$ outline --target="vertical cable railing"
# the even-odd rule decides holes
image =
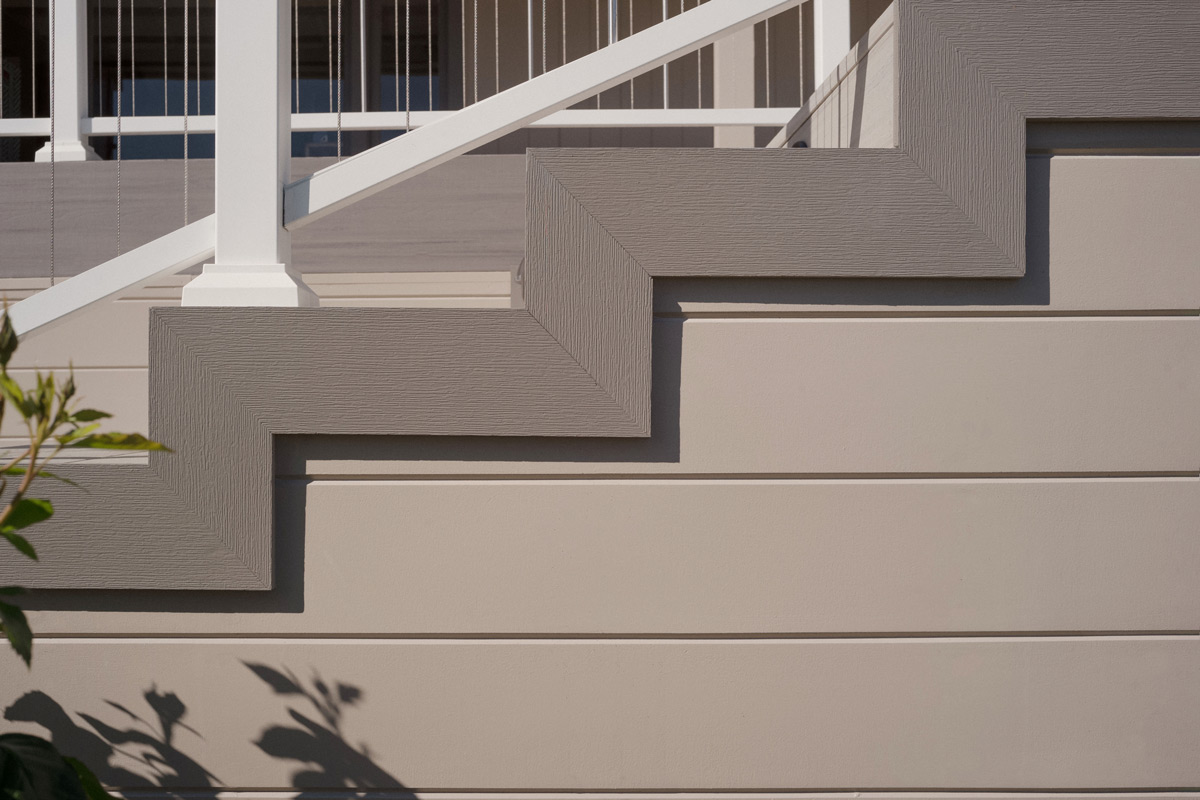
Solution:
[[[396,136],[440,119],[451,111],[437,110],[449,93],[455,107],[467,107],[514,87],[514,70],[535,78],[669,20],[692,12],[710,0],[374,0],[284,0],[289,7],[291,85],[289,101],[299,154],[351,156],[371,140],[350,131],[387,131]],[[84,136],[113,137],[121,126],[122,140],[99,138],[98,151],[103,158],[165,153],[156,157],[207,154],[211,143],[193,137],[211,135],[215,124],[209,109],[201,109],[203,93],[210,90],[212,77],[201,74],[201,60],[210,58],[212,39],[200,40],[212,28],[215,0],[87,0],[88,88],[83,117]],[[704,127],[708,125],[770,125],[793,105],[803,80],[803,47],[789,38],[803,35],[804,16],[792,8],[787,23],[777,16],[759,27],[756,66],[760,111],[781,106],[779,115],[751,114],[753,102],[742,103],[731,112],[707,116],[685,113],[713,109],[711,88],[712,48],[711,44],[652,69],[554,116],[568,127],[673,127]],[[34,112],[46,123],[47,0],[0,0],[0,24],[12,21],[14,10],[27,13],[35,28],[16,56],[21,65],[0,88],[0,136],[45,136],[49,128],[33,124]],[[174,155],[144,137],[155,132],[180,137],[186,124],[190,139]],[[163,110],[150,110],[159,58],[151,55],[159,46],[161,28]],[[11,28],[3,40],[6,63],[13,63]],[[21,100],[17,107],[13,75],[19,76]],[[182,83],[183,104],[173,101]]]
[[[37,0],[30,0],[30,31],[31,95],[31,117],[37,118],[37,38],[36,34],[37,24]]]
[[[4,73],[3,21],[4,17],[2,0],[0,0],[0,120],[4,117],[5,112],[4,91],[5,86]]]

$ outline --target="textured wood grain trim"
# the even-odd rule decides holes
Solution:
[[[531,224],[527,232],[525,307],[626,411],[642,435],[649,436],[650,373],[649,368],[652,295],[652,279],[628,250],[583,207],[536,157],[529,158],[528,206]]]
[[[1019,277],[1025,268],[1025,126],[1028,119],[1187,119],[1200,117],[1200,4],[1190,0],[1016,0],[897,0],[898,148],[881,150],[689,151],[533,151],[529,165],[527,310],[260,309],[157,309],[152,315],[151,432],[178,450],[174,455],[152,457],[147,467],[77,467],[70,474],[94,488],[89,496],[58,494],[61,516],[37,532],[42,564],[0,565],[0,580],[55,588],[266,589],[272,586],[271,486],[272,436],[287,433],[638,437],[649,434],[650,298],[652,277],[840,276]]]
[[[4,564],[0,579],[46,588],[199,589],[269,589],[272,585],[272,438],[274,434],[305,433],[627,437],[647,435],[649,403],[642,402],[635,417],[527,311],[504,309],[205,309],[161,308],[151,311],[151,431],[178,452],[152,456],[148,467],[76,467],[60,470],[92,488],[91,494],[55,492],[61,513],[37,535],[41,561],[35,566]],[[646,372],[631,383],[649,385],[649,357],[625,367]]]
[[[534,151],[530,153],[652,277],[763,277],[838,276],[861,277],[1012,277],[1014,264],[909,155],[898,150],[672,150],[591,149]]]

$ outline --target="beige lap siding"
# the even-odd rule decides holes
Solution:
[[[61,635],[308,636],[700,635],[705,636],[1174,631],[1195,629],[1200,603],[1191,581],[1200,566],[1200,544],[1194,528],[1200,509],[1200,481],[1189,479],[835,480],[777,479],[592,479],[566,474],[557,479],[320,480],[282,479],[277,483],[278,590],[231,603],[191,592],[179,597],[97,594],[85,610],[71,596],[51,595],[75,610],[39,614],[39,631]],[[240,613],[205,613],[226,606]]]
[[[324,772],[327,787],[346,776],[379,781],[381,772],[413,789],[572,790],[685,790],[942,787],[958,789],[1193,786],[1199,782],[1200,650],[1194,637],[1115,639],[728,641],[601,641],[149,640],[59,640],[43,645],[34,675],[16,674],[5,692],[44,688],[64,707],[116,728],[153,735],[106,700],[156,721],[141,692],[175,692],[192,730],[175,729],[172,745],[232,788],[289,787],[296,771]],[[297,684],[315,694],[314,678],[359,690],[354,703],[340,703],[339,731],[299,694],[278,694],[250,666],[292,671]],[[134,771],[141,765],[117,756],[112,762]],[[351,757],[351,748],[366,748],[370,758]]]
[[[893,790],[981,792],[1179,789],[1200,785],[1200,608],[1194,581],[1200,565],[1200,260],[1200,158],[1031,158],[1030,274],[1016,281],[660,281],[656,287],[654,436],[646,442],[286,436],[277,443],[277,590],[259,594],[47,592],[32,620],[42,639],[31,676],[13,667],[0,682],[0,707],[34,688],[46,692],[79,725],[137,726],[106,700],[156,720],[143,692],[176,693],[194,733],[176,728],[170,746],[228,786],[256,793],[368,785],[437,790],[588,792]],[[81,341],[80,355],[91,367],[135,368],[146,305],[130,301],[106,323],[120,347]],[[290,673],[311,694],[314,678],[351,687],[336,727],[262,666]],[[114,753],[109,767],[146,775],[145,767]],[[111,398],[120,413],[137,414],[133,399]],[[53,362],[68,351],[61,341],[41,351]],[[28,716],[50,722],[52,704]]]

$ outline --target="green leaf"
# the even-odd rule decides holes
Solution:
[[[73,766],[58,751],[51,743],[41,738],[26,734],[11,733],[0,735],[0,797],[28,800],[89,800],[89,796]]]
[[[61,482],[77,488],[82,488],[74,481],[47,470],[41,470],[37,473],[37,477],[42,477],[47,478]],[[26,474],[27,468],[20,466],[15,466],[4,470],[2,474],[6,476],[22,476]]]
[[[0,394],[4,397],[27,419],[34,414],[35,404],[31,399],[26,397],[24,392],[16,381],[6,374],[0,374]]]
[[[19,341],[6,310],[0,323],[0,366],[7,366],[18,346]]]
[[[64,757],[64,761],[74,770],[88,800],[117,800],[108,793],[94,774],[87,766],[77,759],[69,757]]]
[[[81,439],[71,441],[63,446],[73,448],[85,448],[123,450],[150,450],[170,452],[170,449],[159,443],[148,439],[140,434],[130,434],[110,432],[88,435]]]
[[[13,596],[25,594],[26,592],[25,587],[16,586],[5,586],[0,588],[0,596]]]
[[[76,392],[76,385],[74,381],[73,370],[73,365],[69,368],[68,377],[61,390],[61,393],[64,403],[72,398]]]
[[[35,800],[52,797],[58,783],[55,775],[65,764],[55,748],[48,742],[33,735],[11,733],[0,735],[0,773],[3,777],[3,784],[0,790],[7,797]]]
[[[24,537],[18,534],[8,526],[4,526],[0,531],[0,535],[4,538],[18,550],[32,560],[39,560],[34,548]]]
[[[75,422],[94,422],[97,420],[108,420],[113,419],[113,415],[104,413],[104,411],[98,411],[93,408],[85,408],[71,415],[71,420]]]
[[[56,395],[54,373],[49,373],[43,377],[39,372],[38,376],[39,380],[39,408],[43,416],[52,413],[54,402]]]
[[[31,663],[33,640],[33,635],[23,611],[19,607],[0,601],[0,625],[14,650],[25,662],[28,668]]]
[[[56,437],[60,444],[66,445],[70,442],[84,437],[94,432],[100,427],[99,423],[95,423],[84,427],[74,429]]]
[[[4,521],[5,529],[19,530],[50,518],[53,514],[53,506],[48,500],[34,498],[23,498],[14,507],[9,517]]]
[[[84,409],[71,414],[71,419],[76,422],[90,422],[109,418],[113,415],[104,412],[92,409]]]

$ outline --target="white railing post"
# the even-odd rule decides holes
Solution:
[[[535,76],[535,59],[534,36],[535,29],[534,10],[534,0],[527,0],[526,6],[527,14],[527,44],[528,80],[532,80]],[[464,27],[466,25],[465,17],[462,23]],[[465,86],[466,77],[464,73],[463,80]]]
[[[851,48],[850,33],[850,0],[813,0],[814,48],[814,87],[819,87],[845,57]]]
[[[755,104],[755,43],[753,27],[748,27],[714,43],[714,108],[753,108]],[[714,127],[714,146],[720,148],[751,148],[755,146],[755,131],[754,127]]]
[[[88,114],[87,73],[88,69],[86,0],[58,0],[54,3],[56,43],[54,48],[55,70],[54,104],[51,110],[55,124],[55,139],[54,156],[56,161],[77,161],[94,160],[99,158],[81,135],[82,121]],[[35,153],[35,161],[49,162],[52,148],[48,143]]]
[[[290,268],[291,252],[290,234],[283,227],[283,188],[289,181],[291,141],[290,114],[290,23],[292,0],[216,0],[216,24],[215,263],[205,264],[202,274],[184,287],[182,301],[186,306],[317,306],[317,297]]]

